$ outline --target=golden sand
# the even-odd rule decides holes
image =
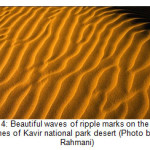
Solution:
[[[120,13],[115,9],[110,9],[106,7],[0,7],[0,118],[10,118],[25,119],[32,118],[37,119],[52,118],[56,119],[63,118],[86,118],[90,119],[95,118],[111,118],[115,119],[120,118],[150,118],[150,31],[144,28],[145,23],[135,23],[136,18],[127,17],[127,13]]]

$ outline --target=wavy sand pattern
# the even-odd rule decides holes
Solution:
[[[0,7],[0,118],[15,118],[19,119],[24,118],[58,118],[116,118],[150,118],[150,31],[144,28],[146,23],[142,22],[134,22],[138,18],[131,17],[127,17],[127,13],[118,13],[118,10],[105,7]]]

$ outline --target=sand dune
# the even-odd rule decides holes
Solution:
[[[52,118],[56,119],[65,118],[85,118],[89,119],[96,118],[111,118],[115,119],[120,118],[134,119],[135,118],[150,118],[150,30],[145,28],[146,22],[136,22],[137,17],[128,17],[128,13],[121,13],[116,9],[111,9],[108,7],[0,7],[0,118],[10,118],[25,119],[32,118],[37,119]]]

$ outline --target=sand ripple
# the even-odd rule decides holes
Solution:
[[[0,118],[15,118],[19,119],[24,118],[58,118],[128,118],[150,118],[150,31],[144,28],[146,23],[138,22],[134,21],[138,18],[127,17],[127,13],[120,13],[115,9],[110,9],[106,7],[1,7],[0,10]]]

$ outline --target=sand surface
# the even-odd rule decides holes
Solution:
[[[106,7],[0,7],[0,118],[15,118],[19,119],[38,118],[56,119],[65,118],[86,118],[90,119],[95,118],[111,118],[115,119],[120,118],[132,119],[137,118],[150,118],[150,30],[144,28],[146,22],[136,22],[134,17],[127,17],[127,13],[120,13],[115,9],[110,9]]]

